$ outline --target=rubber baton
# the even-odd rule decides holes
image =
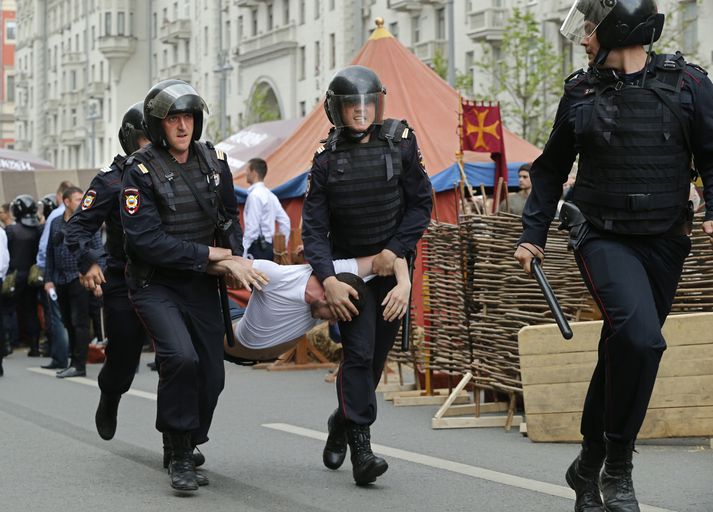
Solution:
[[[534,258],[531,263],[533,273],[538,284],[551,311],[563,337],[568,340],[573,337],[573,333],[569,324],[549,283],[541,266],[541,262],[538,258]]]

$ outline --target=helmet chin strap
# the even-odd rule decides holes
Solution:
[[[344,136],[353,142],[359,142],[372,132],[375,125],[371,124],[368,129],[362,132],[356,132],[350,128],[344,128]]]

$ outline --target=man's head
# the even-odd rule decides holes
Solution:
[[[338,280],[347,284],[354,288],[359,296],[358,300],[350,296],[350,299],[359,312],[360,315],[365,306],[365,299],[367,292],[366,284],[361,277],[351,273],[343,272],[335,276]],[[320,297],[310,303],[310,310],[313,318],[325,320],[332,322],[337,320],[332,313],[327,304],[324,294],[323,288],[322,293]]]
[[[71,216],[78,207],[82,200],[83,195],[83,191],[79,187],[73,186],[69,186],[64,192],[62,196],[62,200],[65,207],[65,216]]]
[[[42,206],[42,215],[44,216],[45,220],[55,208],[57,208],[58,204],[56,200],[56,195],[48,194],[41,198],[40,202]]]
[[[58,205],[62,203],[63,195],[66,189],[73,186],[73,185],[70,181],[66,180],[60,182],[55,194],[56,204]]]
[[[268,169],[265,160],[258,158],[253,158],[248,161],[247,168],[246,178],[248,183],[251,185],[258,182],[264,181]]]
[[[156,146],[165,148],[172,152],[183,153],[187,152],[191,142],[199,140],[202,133],[204,116],[208,111],[205,103],[192,86],[180,80],[164,80],[151,88],[144,101],[143,116],[143,128],[150,141]]]
[[[126,155],[129,155],[136,151],[140,148],[149,143],[149,141],[144,131],[143,124],[143,102],[138,102],[130,107],[123,116],[122,123],[118,135],[120,143]]]
[[[590,66],[603,65],[610,51],[618,48],[637,47],[652,43],[659,39],[664,25],[664,15],[658,12],[655,0],[575,0],[571,9],[560,30],[565,37],[585,48],[589,59]]]
[[[527,163],[519,167],[518,173],[519,187],[520,191],[525,192],[528,196],[532,187],[531,183],[530,174],[531,164]]]
[[[324,106],[328,118],[337,129],[345,128],[356,134],[364,133],[373,125],[383,124],[386,91],[375,72],[363,66],[348,66],[336,74],[330,82],[326,95]]]
[[[0,206],[0,222],[5,226],[12,224],[13,220],[10,210],[10,203],[6,203]]]
[[[39,220],[37,217],[37,213],[38,209],[37,204],[32,196],[25,194],[16,197],[11,204],[11,210],[14,217],[17,222],[23,225],[30,227],[39,226]]]

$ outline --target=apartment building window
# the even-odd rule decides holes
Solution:
[[[412,32],[412,45],[420,42],[420,16],[414,16],[411,18]]]
[[[77,126],[77,110],[76,108],[72,108],[70,112],[70,117],[71,125],[69,126]]]
[[[128,35],[133,36],[134,32],[134,13],[130,11],[129,16],[129,20]]]
[[[7,20],[5,24],[5,39],[6,43],[12,43],[16,42],[17,32],[17,26],[15,21],[11,20]]]
[[[95,27],[93,24],[91,27],[91,49],[94,50],[96,46],[96,36],[95,38],[96,32]]]
[[[104,60],[100,61],[100,73],[99,80],[103,82],[104,80]],[[155,58],[155,53],[154,56]]]
[[[331,33],[329,36],[329,69],[334,69],[336,65],[336,46],[335,33]]]
[[[695,0],[682,3],[681,7],[682,9],[681,24],[683,53],[695,53],[698,49],[698,4]]]
[[[224,37],[225,47],[230,48],[231,44],[231,23],[229,19],[225,24],[225,32]]]
[[[154,74],[156,74],[158,70],[158,62],[157,53],[154,52],[152,56],[152,69]]]
[[[251,36],[256,36],[258,31],[258,12],[257,8],[253,8],[252,10],[251,8]]]
[[[91,67],[91,81],[94,82],[96,81],[96,68],[95,64],[92,64]]]
[[[186,63],[190,63],[191,62],[190,55],[190,43],[187,39],[185,42],[185,61]]]
[[[209,39],[208,32],[208,28],[206,25],[204,28],[203,47],[203,52],[204,56],[208,56],[208,45]]]
[[[14,75],[8,75],[6,79],[6,98],[8,102],[15,102],[15,79]]]
[[[306,50],[305,46],[300,46],[298,53],[299,58],[298,73],[298,80],[305,80],[306,76]]]
[[[112,19],[111,12],[106,12],[105,15],[105,36],[111,36],[112,32]]]
[[[316,41],[315,44],[315,74],[317,77],[320,73],[320,60],[321,48],[320,41]]]
[[[168,15],[168,8],[164,7],[162,11],[163,16],[162,19],[162,26],[167,24],[169,22]]]
[[[75,50],[76,52],[80,52],[81,51],[80,46],[80,41],[79,34],[76,34],[75,37]]]
[[[299,104],[300,116],[302,117],[306,116],[306,102],[304,101],[300,101]]]
[[[120,12],[118,13],[117,14],[117,35],[121,36],[125,35],[125,14],[124,12]]]
[[[268,3],[267,6],[267,27],[269,31],[273,30],[274,17],[273,16],[274,7],[273,3]]]
[[[283,0],[283,24],[285,25],[289,24],[290,12],[290,0]]]
[[[436,10],[436,38],[442,40],[446,39],[445,9],[441,8]]]
[[[389,24],[389,31],[394,37],[398,39],[398,22],[393,22]]]
[[[154,12],[153,14],[152,27],[152,36],[155,37],[156,37],[157,33],[157,13]]]
[[[172,45],[172,49],[173,57],[172,64],[174,64],[178,63],[179,59],[179,52],[178,45]]]
[[[329,9],[330,11],[334,11],[335,7],[335,0],[329,0]]]
[[[243,28],[244,24],[242,15],[238,17],[237,26],[237,39],[239,43],[243,38]]]
[[[168,53],[167,49],[164,48],[163,52],[162,67],[164,69],[168,67]]]
[[[319,19],[321,14],[321,4],[320,0],[314,0],[315,2],[315,19]]]
[[[173,7],[173,18],[174,20],[178,20],[179,18],[178,6],[178,2],[174,2]]]
[[[305,23],[306,11],[306,0],[299,0],[299,21],[300,25]]]

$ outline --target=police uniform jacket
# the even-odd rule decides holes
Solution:
[[[564,94],[561,98],[551,134],[540,157],[535,160],[531,168],[532,190],[522,215],[523,233],[518,243],[529,242],[544,248],[550,223],[554,217],[558,201],[562,194],[562,187],[580,150],[577,131],[583,109],[578,108],[584,103],[593,101],[596,91],[590,80],[592,72],[580,70],[567,78]],[[695,161],[695,167],[705,183],[706,219],[713,220],[713,124],[713,86],[705,71],[696,65],[685,64],[680,75],[679,89],[680,117],[670,115],[671,122],[690,134],[690,151]],[[625,86],[639,84],[643,75],[642,71],[628,75],[619,75],[618,79]],[[685,161],[689,148],[679,148],[682,155],[682,164],[687,170],[689,162]],[[662,102],[658,108],[659,115],[669,115],[670,109]],[[650,64],[647,79],[655,72]],[[687,189],[688,174],[683,179]],[[578,190],[575,182],[575,198]]]

